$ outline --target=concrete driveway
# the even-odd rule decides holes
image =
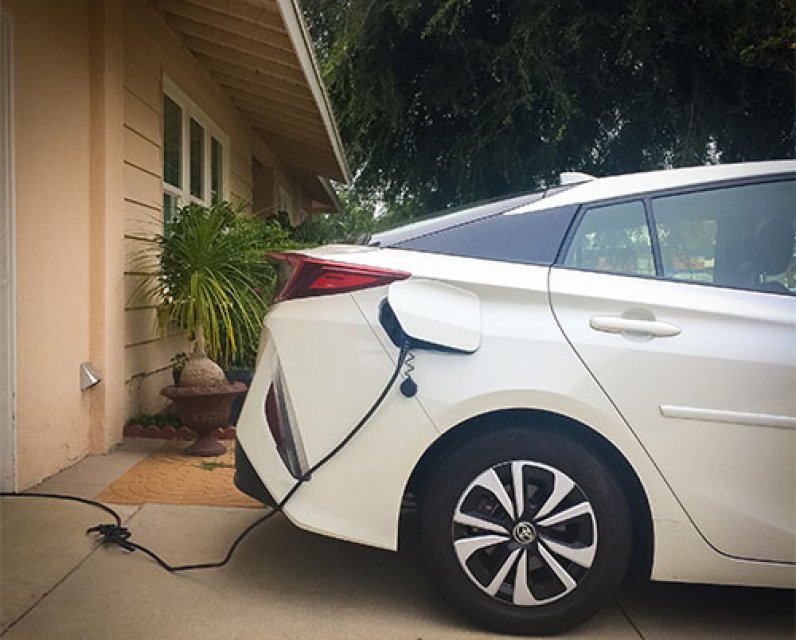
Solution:
[[[139,551],[129,555],[114,547],[100,547],[83,533],[88,526],[108,520],[102,512],[76,503],[11,498],[0,500],[1,617],[4,640],[146,638],[184,639],[318,638],[431,640],[496,637],[469,625],[446,607],[426,581],[415,550],[411,548],[396,554],[328,539],[300,531],[279,516],[255,529],[226,568],[170,576]],[[790,638],[794,637],[794,593],[771,590],[648,584],[625,591],[616,602],[585,625],[562,637],[627,639],[711,638]],[[258,509],[148,505],[122,509],[136,541],[153,548],[172,564],[217,560],[242,528],[262,514]]]

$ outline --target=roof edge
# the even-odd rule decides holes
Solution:
[[[329,197],[336,212],[340,213],[343,212],[343,205],[332,185],[329,179],[319,176],[317,177],[322,187]]]
[[[326,89],[322,81],[307,28],[296,0],[275,0],[281,14],[290,39],[293,45],[312,94],[318,107],[344,180],[347,184],[351,179],[351,174],[344,154],[343,147],[335,121]]]

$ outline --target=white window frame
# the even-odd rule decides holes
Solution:
[[[163,192],[176,197],[178,208],[193,203],[209,206],[211,202],[212,188],[212,139],[215,138],[222,146],[221,194],[219,200],[223,201],[229,199],[230,138],[206,114],[173,80],[164,75],[162,93],[178,105],[182,110],[181,153],[181,186],[177,187],[166,182],[165,175],[162,175]],[[190,183],[190,123],[193,118],[205,131],[204,139],[203,192],[201,198],[191,194]],[[161,152],[161,171],[163,168],[163,155],[165,151],[165,125],[164,127],[164,147]]]

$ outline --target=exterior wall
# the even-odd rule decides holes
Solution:
[[[254,133],[224,93],[146,0],[3,0],[2,9],[11,19],[13,31],[13,69],[16,317],[16,489],[25,489],[92,452],[104,452],[121,439],[124,419],[140,410],[155,411],[166,404],[157,393],[170,379],[170,357],[187,346],[181,335],[156,336],[152,306],[135,306],[130,297],[136,278],[129,273],[131,256],[162,230],[162,96],[164,75],[174,82],[228,138],[227,198],[250,204],[254,199],[253,157],[265,160],[257,186],[267,201],[275,202],[280,187],[289,192],[297,216],[305,200],[299,181]],[[82,393],[79,386],[79,364],[90,361],[103,377],[100,384]]]
[[[227,196],[230,200],[249,204],[253,201],[252,156],[252,131],[219,87],[184,48],[156,11],[138,0],[127,0],[125,4],[124,35],[124,194],[126,251],[128,258],[128,271],[133,269],[129,260],[147,244],[155,234],[162,231],[162,114],[163,76],[168,76],[229,138],[229,166]],[[125,278],[126,301],[125,322],[125,380],[128,417],[142,411],[154,412],[164,407],[167,401],[159,396],[160,388],[171,382],[170,359],[177,352],[187,350],[188,346],[180,335],[160,336],[155,330],[155,308],[132,298],[138,278],[128,273]]]
[[[89,7],[87,1],[51,2],[44,0],[4,0],[3,9],[12,17],[14,33],[14,74],[17,283],[17,487],[25,488],[84,456],[89,451],[89,398],[79,390],[78,364],[89,359],[89,157],[90,123]]]
[[[253,148],[253,208],[255,213],[263,217],[271,217],[284,208],[279,194],[283,192],[289,196],[290,205],[287,209],[291,223],[296,226],[306,220],[311,209],[311,199],[303,189],[299,178],[290,172],[279,157],[272,152],[261,138],[255,138]]]

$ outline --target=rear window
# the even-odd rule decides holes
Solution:
[[[542,199],[546,196],[546,192],[536,192],[511,197],[468,205],[451,211],[434,213],[417,221],[378,233],[366,239],[365,243],[371,246],[394,246],[398,243],[410,240],[456,226],[469,223],[506,212]]]
[[[553,263],[568,228],[577,210],[577,206],[567,206],[519,214],[499,213],[428,233],[414,238],[383,245],[395,248],[458,256],[529,264],[548,265]]]

